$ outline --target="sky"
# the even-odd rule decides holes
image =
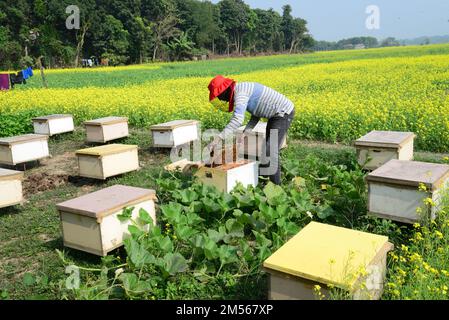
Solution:
[[[334,41],[355,36],[373,36],[381,39],[392,36],[398,39],[408,39],[425,36],[449,35],[449,0],[243,0],[253,8],[274,9],[282,13],[282,6],[289,3],[293,9],[293,15],[307,20],[310,32],[316,40]],[[371,5],[376,5],[379,10],[379,29],[368,29],[365,22],[369,17],[365,10]]]

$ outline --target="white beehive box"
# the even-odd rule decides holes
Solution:
[[[128,227],[133,222],[129,221],[121,222],[117,216],[123,213],[123,209],[134,208],[132,215],[133,220],[138,219],[139,211],[143,209],[148,212],[155,225],[156,221],[155,208],[156,195],[154,190],[144,189],[117,185],[56,205],[60,215],[61,227],[63,235],[64,246],[101,256],[105,256],[113,250],[123,245],[123,240],[129,236]]]
[[[245,161],[241,161],[236,163],[231,163],[212,168],[204,166],[200,168],[196,174],[200,182],[206,185],[214,186],[220,191],[227,193],[232,191],[239,182],[245,187],[258,185],[259,166],[258,162]]]
[[[260,121],[255,127],[254,129],[245,133],[247,137],[244,142],[244,146],[239,148],[239,156],[242,157],[246,156],[251,159],[260,159],[266,149],[266,137],[267,123]],[[242,126],[237,131],[237,137],[241,136],[244,132],[246,126]],[[281,150],[287,147],[287,137],[285,137],[281,146]]]
[[[321,293],[328,299],[331,287],[343,289],[355,300],[376,300],[381,298],[386,274],[386,268],[387,253],[393,249],[393,245],[389,243],[387,237],[352,230],[314,222],[312,222],[264,262],[264,269],[270,274],[269,299],[274,300],[316,300],[315,286],[321,286]]]
[[[371,214],[380,217],[406,223],[412,223],[419,222],[423,219],[434,219],[440,203],[441,194],[447,186],[449,178],[449,166],[447,165],[418,162],[408,161],[392,160],[385,165],[369,174],[366,179],[368,183],[368,209]],[[432,198],[435,205],[429,213],[424,203],[425,198]],[[426,187],[428,192],[419,191],[419,187],[422,182]],[[422,211],[421,215],[418,211]]]
[[[23,173],[18,171],[8,170],[0,168],[0,208],[12,206],[19,204],[23,201],[22,187],[22,183],[24,175]]]
[[[35,133],[38,134],[51,136],[55,135],[74,131],[74,123],[72,115],[54,114],[56,115],[52,115],[41,117],[39,117],[32,119]]]
[[[138,145],[130,145],[112,144],[80,150],[79,149],[76,153],[79,169],[79,176],[84,177],[104,180],[108,178],[140,169],[138,157]]]
[[[153,146],[159,148],[171,148],[176,147],[195,141],[199,139],[199,122],[194,120],[178,120],[166,123],[157,125],[150,127],[152,134],[153,142]]]
[[[104,143],[115,140],[127,137],[129,136],[128,119],[123,117],[108,117],[84,122],[86,130],[87,138],[87,142],[96,143]]]
[[[48,136],[44,135],[28,134],[19,136],[4,138],[0,138],[0,164],[15,165],[38,160],[50,157],[48,145]]]
[[[380,167],[384,164],[393,159],[400,160],[413,160],[414,152],[414,144],[415,134],[410,132],[378,131],[373,131],[355,142],[355,146],[357,151],[358,163],[366,169],[369,170],[374,170]]]

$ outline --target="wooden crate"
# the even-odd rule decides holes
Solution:
[[[355,146],[357,151],[358,163],[366,169],[369,170],[374,170],[380,167],[389,161],[394,159],[399,160],[413,160],[414,152],[414,144],[415,134],[410,132],[378,131],[373,131],[355,142]]]
[[[343,289],[355,300],[376,300],[381,298],[386,274],[386,261],[387,253],[393,249],[393,245],[389,243],[387,237],[352,230],[314,222],[312,222],[264,262],[264,269],[270,275],[269,296],[270,300],[313,300],[317,298],[315,288],[318,284],[322,289],[321,293],[329,299],[330,287]]]
[[[87,142],[96,143],[104,143],[115,140],[127,137],[129,136],[128,122],[128,118],[120,117],[105,117],[107,118],[102,118],[85,122],[84,124],[86,129],[87,138]]]
[[[74,123],[72,115],[54,114],[56,115],[52,115],[41,117],[39,117],[32,119],[35,133],[38,134],[51,136],[55,135],[74,131]]]
[[[410,224],[421,221],[423,219],[434,219],[439,207],[442,192],[447,188],[449,177],[449,165],[396,160],[392,160],[385,165],[369,174],[366,179],[368,184],[368,209],[371,214],[379,217]],[[424,203],[425,198],[431,198],[436,205],[429,213]],[[419,191],[419,186],[422,182],[427,188],[428,192]],[[422,214],[417,213],[417,208],[421,208]]]
[[[48,136],[44,135],[28,134],[19,136],[4,138],[0,138],[0,163],[3,164],[15,166],[15,165],[38,160],[50,157],[48,145]]]
[[[112,144],[80,150],[79,149],[76,153],[79,169],[79,176],[104,180],[108,178],[140,169],[138,157],[138,145],[130,145]]]
[[[153,126],[150,129],[152,133],[153,142],[153,146],[159,148],[171,148],[176,147],[195,141],[199,139],[199,122],[194,120],[178,120],[170,122],[161,124]]]
[[[266,149],[266,137],[267,123],[260,121],[253,130],[245,132],[246,137],[244,142],[244,146],[239,148],[239,157],[247,157],[254,160],[261,159],[262,156]],[[242,126],[237,131],[237,137],[240,137],[244,132],[246,126]],[[285,137],[281,146],[281,149],[287,148],[287,137]]]
[[[18,171],[8,170],[0,168],[0,208],[12,206],[19,204],[23,201],[22,187],[22,183],[24,175],[22,172]]]
[[[227,193],[231,192],[239,182],[244,186],[247,187],[251,185],[256,187],[258,184],[259,167],[258,162],[252,161],[241,161],[234,163],[230,163],[213,168],[204,166],[199,169],[196,175],[203,184],[214,186],[220,191]]]
[[[81,197],[58,204],[57,208],[60,214],[61,228],[63,236],[64,246],[94,254],[100,256],[105,256],[110,252],[123,245],[123,240],[129,237],[128,226],[132,224],[130,221],[122,222],[116,217],[124,212],[122,211],[127,208],[134,208],[132,215],[133,220],[138,219],[140,209],[143,209],[149,213],[156,225],[155,205],[156,195],[154,190],[144,189],[117,185]]]

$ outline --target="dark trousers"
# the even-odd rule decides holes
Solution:
[[[266,159],[262,159],[261,170],[262,177],[263,176],[269,177],[270,181],[277,185],[281,185],[281,172],[280,151],[284,140],[291,125],[295,115],[294,109],[291,114],[283,116],[284,117],[278,116],[268,119],[266,138]],[[277,131],[277,141],[272,142],[271,139],[272,134],[272,130],[278,130]],[[267,169],[274,174],[263,174]],[[272,146],[272,144],[276,142],[277,142],[277,145]],[[273,132],[274,135],[276,131]],[[273,140],[275,137],[273,135]]]

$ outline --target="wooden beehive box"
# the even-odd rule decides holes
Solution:
[[[171,148],[176,147],[195,141],[199,139],[199,122],[194,120],[177,120],[166,123],[153,126],[150,129],[152,133],[153,142],[153,146],[159,148]]]
[[[0,164],[15,165],[50,157],[48,145],[48,136],[44,135],[28,134],[19,136],[4,138],[0,138]]]
[[[60,214],[61,228],[63,236],[64,246],[101,256],[105,256],[113,250],[123,245],[123,240],[129,236],[128,226],[132,224],[132,221],[121,222],[117,216],[123,213],[123,209],[133,208],[132,219],[137,220],[141,209],[147,211],[152,218],[155,225],[156,222],[155,207],[156,195],[154,190],[144,189],[117,185],[81,197],[58,204],[57,208]]]
[[[74,123],[72,115],[57,114],[41,117],[39,117],[32,119],[35,133],[38,134],[51,136],[55,135],[74,131]]]
[[[96,143],[104,143],[115,140],[127,137],[129,136],[128,122],[128,118],[122,117],[105,117],[107,118],[102,118],[85,122],[84,124],[86,129],[87,138],[87,142]]]
[[[215,167],[202,166],[196,174],[200,182],[206,185],[214,186],[220,191],[227,193],[231,192],[239,182],[245,187],[252,185],[254,187],[258,185],[258,181],[259,167],[258,162],[252,161],[244,161],[246,160],[233,163],[229,163]]]
[[[266,137],[267,123],[260,121],[253,130],[245,132],[246,136],[243,147],[239,147],[239,156],[242,157],[246,156],[251,159],[261,159],[262,156],[266,149]],[[246,126],[242,126],[237,131],[237,137],[241,136],[244,132]],[[281,150],[287,147],[287,137],[285,137],[281,146]]]
[[[399,160],[413,160],[414,152],[414,144],[415,134],[410,132],[378,131],[373,131],[355,142],[355,146],[357,151],[358,163],[366,169],[369,170],[374,170],[380,167],[389,161],[394,159]]]
[[[23,201],[22,187],[22,183],[24,175],[22,172],[4,169],[0,168],[0,208],[12,206],[19,204]]]
[[[140,169],[138,157],[138,145],[130,145],[112,144],[80,150],[79,149],[76,153],[79,169],[79,176],[104,180],[108,178]]]
[[[317,298],[315,289],[317,285],[322,288],[321,292],[325,297],[329,298],[331,286],[342,289],[354,299],[359,300],[379,300],[383,292],[383,286],[386,274],[386,260],[388,251],[392,250],[393,246],[386,237],[314,222],[312,222],[264,262],[264,270],[268,272],[270,280],[269,299],[274,300],[313,300]]]
[[[368,184],[368,209],[371,214],[380,217],[406,223],[412,223],[419,222],[423,219],[434,219],[439,207],[441,195],[444,189],[446,189],[449,179],[449,166],[447,165],[418,162],[408,161],[392,160],[385,165],[369,174],[366,179]],[[429,212],[424,203],[425,198],[432,198],[435,205]],[[419,191],[419,187],[422,182],[426,186],[427,192]]]

